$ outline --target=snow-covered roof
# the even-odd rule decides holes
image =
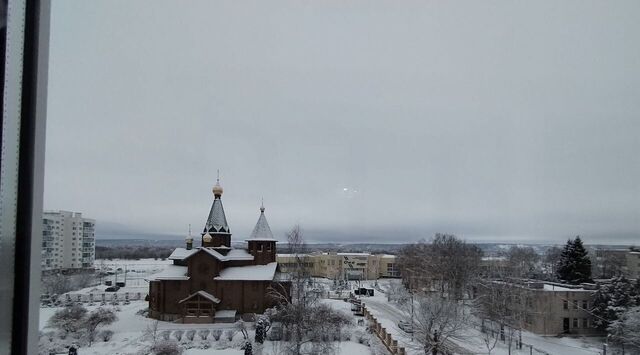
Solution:
[[[178,303],[182,303],[198,295],[203,297],[215,303],[220,303],[220,299],[217,298],[212,295],[206,291],[200,290],[179,301]]]
[[[148,281],[163,280],[188,280],[189,278],[187,275],[187,266],[167,265],[164,270],[156,274],[151,275],[147,279]]]
[[[296,254],[280,253],[276,255],[278,256],[276,257],[308,257],[312,255],[308,254]]]
[[[586,291],[593,292],[593,290],[587,290],[583,288],[573,287],[568,287],[560,286],[552,284],[546,284],[546,282],[543,286],[543,290],[548,291]]]
[[[233,267],[229,267],[222,270],[218,276],[213,279],[217,280],[234,280],[257,281],[269,281],[273,280],[277,266],[277,262],[273,262],[265,265],[256,265]]]
[[[237,310],[219,310],[215,312],[214,318],[235,318]]]
[[[173,253],[169,257],[169,259],[174,260],[183,260],[188,258],[192,256],[201,250],[206,252],[221,261],[242,260],[252,260],[254,259],[253,255],[249,254],[245,249],[231,249],[225,256],[216,250],[214,250],[218,248],[206,247],[199,247],[191,250],[187,250],[184,248],[176,248]]]
[[[386,255],[382,255],[381,258],[396,258],[396,255],[384,254]]]
[[[264,207],[260,208],[261,213],[257,222],[248,240],[272,241],[277,241],[273,236],[269,225],[266,219],[264,212]]]
[[[367,252],[361,253],[353,252],[355,253],[337,253],[337,255],[342,256],[365,256],[372,255],[369,253],[365,253]]]
[[[168,258],[168,259],[173,260],[182,260],[190,256],[199,250],[197,249],[192,249],[188,250],[185,248],[176,248],[171,254]]]
[[[205,226],[204,232],[217,233],[231,233],[227,222],[222,203],[221,199],[217,195],[214,200]]]

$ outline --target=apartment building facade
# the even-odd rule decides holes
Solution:
[[[63,211],[45,211],[43,214],[43,233],[41,266],[43,271],[92,268],[95,260],[95,220],[83,217],[81,213],[77,212]]]
[[[344,280],[374,280],[380,278],[394,278],[400,276],[397,266],[395,255],[361,253],[312,253],[299,255],[289,254],[277,254],[277,260],[283,272],[291,271],[300,260],[310,276]]]

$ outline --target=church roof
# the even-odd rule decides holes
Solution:
[[[214,277],[215,280],[232,280],[255,281],[270,281],[274,279],[277,267],[277,262],[273,262],[265,265],[255,265],[232,267],[224,268],[217,277]]]
[[[271,230],[264,213],[265,209],[263,205],[260,209],[261,213],[257,222],[248,240],[273,241],[277,241],[273,236]]]
[[[210,233],[230,233],[230,231],[226,218],[220,195],[216,195],[211,208],[203,233],[209,232]]]
[[[152,275],[146,278],[147,281],[164,280],[189,280],[189,277],[187,275],[188,270],[187,266],[167,265],[165,269],[158,273]]]
[[[179,301],[178,303],[182,303],[198,295],[213,302],[214,303],[220,303],[220,299],[219,299],[207,292],[202,290],[200,290]]]
[[[215,248],[203,247],[200,247],[189,250],[182,248],[176,248],[169,257],[170,260],[184,260],[190,257],[196,253],[200,251],[204,251],[213,256],[217,259],[224,262],[226,261],[239,260],[252,260],[254,259],[253,255],[249,254],[246,249],[232,249],[225,255],[222,254],[215,250]]]

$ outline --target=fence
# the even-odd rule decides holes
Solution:
[[[364,303],[362,303],[361,308],[365,318],[370,322],[371,328],[373,331],[389,351],[393,355],[406,355],[406,351],[404,347],[399,347],[397,340],[393,339],[392,335],[386,331],[386,330],[377,320],[367,309]]]
[[[103,302],[144,300],[146,293],[136,292],[132,292],[116,293],[118,292],[108,293],[102,293],[76,294],[65,294],[48,298],[54,303],[64,303],[75,302],[84,303]]]

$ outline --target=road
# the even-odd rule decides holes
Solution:
[[[384,300],[378,297],[363,297],[362,300],[368,309],[397,341],[399,346],[405,347],[408,354],[422,354],[423,351],[419,342],[411,340],[411,336],[397,327],[397,323],[402,320],[410,320],[410,315]],[[468,350],[450,341],[446,341],[444,345],[447,351],[454,354],[474,354],[474,352]]]

